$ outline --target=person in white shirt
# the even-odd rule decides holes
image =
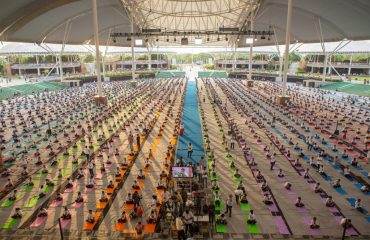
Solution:
[[[190,142],[187,147],[187,157],[190,158],[191,158],[193,150],[192,144]]]
[[[90,209],[86,220],[87,222],[92,224],[93,222],[94,224],[95,220],[92,210]]]
[[[186,240],[185,229],[185,228],[182,216],[178,216],[175,221],[176,225],[176,229],[178,234],[178,239],[181,240]]]
[[[248,224],[252,224],[252,225],[256,224],[256,218],[254,214],[254,212],[255,211],[251,210],[250,211],[247,222]]]
[[[187,208],[183,214],[183,218],[185,226],[185,234],[189,233],[191,237],[193,236],[193,232],[192,227],[194,215],[193,214],[189,209],[188,209]]]
[[[234,191],[235,195],[235,199],[237,204],[239,204],[240,200],[240,199],[243,194],[244,193],[242,189],[237,189]]]

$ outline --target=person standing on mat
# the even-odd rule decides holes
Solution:
[[[229,213],[229,217],[231,217],[232,212],[232,208],[233,202],[232,195],[230,194],[226,201],[226,212],[225,212],[226,214]]]
[[[185,233],[190,235],[192,238],[193,234],[193,231],[192,227],[194,215],[193,214],[189,209],[186,209],[184,213],[183,212],[183,217],[185,225]]]
[[[133,152],[133,145],[134,137],[131,131],[130,132],[128,139],[131,152]]]
[[[208,212],[209,218],[209,223],[213,225],[214,224],[215,216],[215,206],[211,200],[211,202],[209,206]]]
[[[176,222],[176,227],[178,235],[178,240],[186,240],[185,229],[183,220],[181,215],[179,215],[178,217],[177,215]]]
[[[138,133],[136,136],[137,145],[140,150],[140,136]]]
[[[141,222],[140,220],[136,225],[135,228],[137,235],[137,239],[142,239],[143,232],[144,226]]]
[[[187,157],[190,158],[191,158],[193,150],[192,144],[190,142],[187,147]]]

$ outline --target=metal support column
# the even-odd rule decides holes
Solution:
[[[37,75],[40,76],[41,75],[39,63],[39,58],[37,54],[36,56],[37,70]]]
[[[98,93],[98,97],[103,97],[103,93],[102,84],[100,65],[101,65],[100,53],[99,46],[99,40],[98,23],[97,6],[97,2],[96,0],[92,0],[93,19],[94,35],[95,44],[96,64],[97,81]]]
[[[132,74],[132,79],[133,83],[135,80],[135,76],[136,78],[135,73],[136,69],[135,56],[134,48],[135,42],[135,38],[132,34],[131,41],[131,46],[132,62],[132,70],[131,68]],[[131,33],[135,32],[134,31],[134,27],[133,18],[131,15]]]
[[[351,53],[350,57],[350,61],[348,71],[348,75],[347,73],[348,76],[351,75],[351,68],[353,59],[353,55]]]
[[[148,56],[149,54],[148,59],[149,64],[148,67],[149,72],[152,68],[151,64],[152,66],[151,56],[151,50],[149,46],[148,49]]]
[[[289,51],[290,37],[291,27],[292,9],[292,4],[293,6],[292,0],[288,0],[288,8],[287,17],[286,36],[285,50],[284,57],[284,70],[283,79],[282,92],[282,96],[285,97],[286,95],[287,76],[289,59]]]
[[[249,80],[252,80],[252,68],[253,52],[253,47],[254,39],[255,35],[251,36],[252,38],[253,39],[251,45],[250,43],[249,59],[249,71],[248,76]],[[252,10],[251,13],[251,31],[254,31],[254,10]]]

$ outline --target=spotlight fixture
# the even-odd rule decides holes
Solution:
[[[135,39],[135,45],[139,46],[143,45],[143,40],[141,39]]]
[[[160,39],[156,38],[156,42],[160,41],[158,40]]]
[[[218,35],[217,40],[218,41],[220,41],[220,37]]]
[[[207,38],[207,42],[211,41],[210,40],[209,35]]]
[[[129,37],[128,36],[127,41],[131,41],[131,37]]]
[[[145,42],[148,42],[148,39],[145,39]]]
[[[253,42],[253,38],[251,37],[247,37],[246,40],[246,44],[252,44]]]
[[[175,43],[177,41],[175,36],[174,41]]]
[[[267,38],[265,36],[261,36],[261,40],[263,40]]]
[[[202,38],[198,37],[197,36],[194,40],[194,42],[197,46],[198,45],[202,44]]]
[[[228,41],[229,40],[227,34],[225,37],[225,41]]]
[[[116,43],[116,39],[114,37],[112,41],[114,42],[112,43]]]
[[[269,37],[266,39],[269,41],[272,39]]]
[[[169,38],[167,36],[166,42],[169,42]]]

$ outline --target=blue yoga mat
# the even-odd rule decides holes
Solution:
[[[190,162],[197,163],[204,154],[204,148],[202,138],[202,132],[201,128],[200,115],[198,107],[198,102],[196,86],[196,82],[190,80],[187,84],[185,95],[183,112],[182,121],[185,130],[183,135],[180,136],[178,145],[177,154],[177,159],[183,156],[185,162]],[[187,158],[187,147],[190,142],[193,148],[192,158]]]

